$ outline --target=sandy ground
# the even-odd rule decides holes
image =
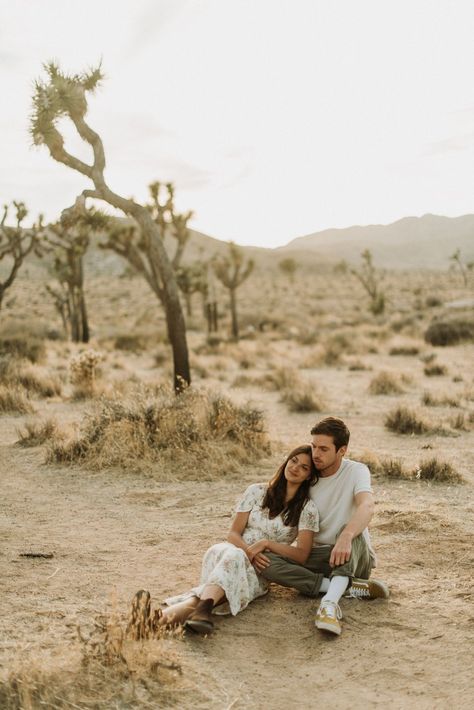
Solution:
[[[343,632],[340,638],[323,636],[314,627],[315,602],[277,586],[236,618],[219,619],[212,637],[176,639],[166,643],[181,662],[183,673],[169,674],[166,706],[184,708],[327,708],[334,709],[378,707],[401,709],[466,708],[474,706],[472,659],[474,620],[472,581],[474,505],[472,463],[474,431],[455,436],[400,437],[385,431],[382,422],[383,413],[396,402],[419,402],[422,365],[409,359],[366,355],[363,360],[371,367],[390,367],[409,372],[414,380],[402,397],[367,397],[367,385],[375,371],[350,372],[346,369],[307,373],[326,393],[329,413],[345,417],[353,433],[352,456],[367,449],[381,454],[399,456],[412,465],[431,454],[450,461],[468,481],[462,486],[373,479],[377,510],[371,529],[380,564],[375,574],[389,583],[392,597],[387,601],[342,600]],[[23,418],[4,416],[1,423],[0,458],[2,480],[0,577],[2,581],[1,610],[0,671],[4,676],[14,664],[44,657],[59,664],[74,645],[77,623],[86,625],[114,599],[119,610],[125,614],[129,600],[138,588],[149,589],[157,603],[169,593],[185,591],[198,579],[203,551],[225,535],[235,501],[249,483],[268,478],[276,467],[278,456],[239,477],[224,476],[217,482],[162,482],[138,473],[89,471],[44,465],[42,448],[21,449],[13,445]],[[285,448],[307,440],[309,429],[319,415],[289,414],[276,393],[237,389],[231,393],[237,399],[254,401],[265,410],[270,436]],[[463,383],[453,384],[449,377],[441,384],[452,392],[473,381],[466,363],[472,363],[472,347],[444,349],[438,358],[449,363],[450,375],[463,371]],[[82,405],[41,402],[38,415],[54,414],[61,420],[79,420]],[[53,559],[27,559],[18,555],[31,550],[55,553]]]

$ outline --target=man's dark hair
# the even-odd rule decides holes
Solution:
[[[343,421],[340,419],[332,417],[327,417],[316,424],[311,430],[311,435],[326,435],[332,437],[335,445],[336,451],[340,449],[343,446],[347,446],[349,442],[350,436],[349,430]]]

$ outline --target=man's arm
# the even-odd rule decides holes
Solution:
[[[355,497],[356,509],[348,523],[340,534],[332,551],[329,563],[333,567],[343,564],[349,560],[351,552],[352,541],[354,537],[358,536],[368,525],[374,513],[374,503],[373,494],[369,492],[359,492]]]

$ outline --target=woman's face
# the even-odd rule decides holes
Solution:
[[[301,483],[310,477],[311,471],[311,458],[309,454],[301,453],[290,458],[285,467],[284,474],[287,481],[293,483]]]

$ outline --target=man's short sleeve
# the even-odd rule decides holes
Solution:
[[[301,513],[299,522],[298,527],[299,530],[310,530],[314,532],[319,532],[319,513],[317,508],[315,504],[312,500],[308,500]]]
[[[354,495],[363,492],[373,492],[371,484],[371,479],[370,472],[367,466],[364,464],[357,462],[357,466],[354,472]]]
[[[256,506],[260,506],[263,500],[265,490],[266,486],[263,484],[252,484],[247,488],[235,509],[235,512],[249,512]]]

